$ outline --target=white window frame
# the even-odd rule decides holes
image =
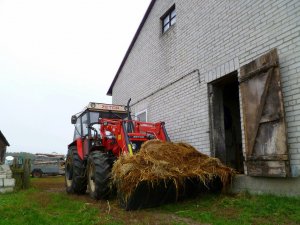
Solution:
[[[138,116],[144,113],[146,114],[146,121],[144,122],[148,122],[148,116],[147,109],[140,111],[136,113],[135,112],[135,116],[138,120]]]
[[[176,24],[176,19],[177,15],[175,5],[175,3],[172,7],[167,10],[165,14],[161,17],[162,29],[162,33],[164,33],[166,32],[172,27]]]

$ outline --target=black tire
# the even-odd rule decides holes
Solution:
[[[41,178],[42,176],[42,171],[40,170],[36,170],[32,171],[32,177],[35,178]]]
[[[87,179],[85,174],[85,170],[84,161],[79,158],[76,147],[71,147],[68,152],[66,160],[65,169],[65,178],[66,192],[69,193],[81,194],[85,194],[87,187]]]
[[[95,152],[91,152],[88,161],[87,174],[88,172],[88,190],[91,197],[91,198],[96,199],[108,199],[111,193],[110,181],[112,165],[112,160],[110,156],[106,153],[105,153],[98,151],[93,151]]]

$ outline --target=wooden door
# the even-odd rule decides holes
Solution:
[[[225,165],[226,163],[226,153],[225,134],[224,121],[223,104],[223,100],[222,89],[212,84],[209,84],[208,87],[209,104],[210,116],[210,138],[211,148],[213,152],[212,156],[219,158]]]
[[[246,160],[245,164],[247,168],[247,174],[251,176],[286,177],[290,175],[289,157],[288,152],[283,97],[281,89],[280,75],[278,57],[276,48],[246,65],[242,66],[240,72],[240,89],[242,100],[243,121],[245,134]]]

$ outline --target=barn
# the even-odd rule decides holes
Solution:
[[[193,0],[187,1],[165,0],[152,0],[106,94],[111,95],[113,104],[124,104],[131,98],[131,108],[136,117],[144,121],[165,121],[168,133],[172,141],[184,141],[194,146],[200,151],[219,158],[226,164],[234,168],[241,174],[236,181],[236,190],[249,190],[255,192],[267,192],[283,194],[300,194],[300,41],[300,4],[299,0],[257,1],[228,0],[220,1],[215,0],[205,1]]]

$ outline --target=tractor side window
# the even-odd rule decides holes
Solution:
[[[87,129],[88,123],[88,116],[86,112],[82,117],[82,124],[83,136],[88,135],[88,127]]]
[[[80,137],[81,137],[81,120],[82,119],[78,118],[76,123],[75,126],[74,136],[74,140]]]

